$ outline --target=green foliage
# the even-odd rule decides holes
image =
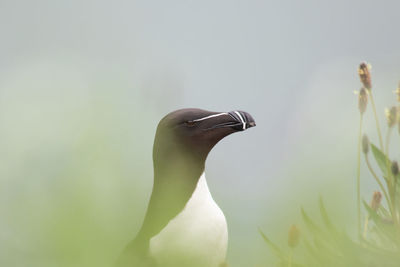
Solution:
[[[385,150],[383,150],[383,141],[373,99],[371,89],[367,88],[375,118],[381,149],[370,142],[370,146],[376,165],[380,168],[380,172],[375,172],[369,160],[368,138],[364,135],[367,141],[363,148],[366,164],[372,176],[379,186],[379,191],[374,191],[370,205],[366,201],[362,201],[365,211],[363,230],[361,224],[354,228],[350,235],[336,227],[324,204],[321,196],[319,202],[319,214],[321,218],[320,224],[301,207],[301,215],[306,231],[302,232],[302,244],[294,249],[302,252],[293,260],[293,250],[289,251],[280,248],[269,239],[264,233],[260,231],[265,242],[278,256],[278,266],[303,266],[312,267],[349,266],[353,267],[362,266],[386,266],[390,267],[400,266],[400,193],[398,164],[390,159],[389,153],[390,143],[390,138],[394,125],[398,125],[400,130],[400,107],[392,107],[387,115],[388,125]],[[360,183],[357,182],[358,208],[358,214],[361,215]],[[360,126],[359,145],[361,142],[362,121],[365,109],[360,111]],[[360,159],[358,163],[357,181],[360,181]],[[381,203],[382,195],[386,199],[387,208]],[[358,160],[362,154],[359,146]],[[400,96],[400,88],[396,91]],[[360,75],[369,69],[365,69]]]
[[[358,241],[353,240],[345,231],[338,230],[329,217],[328,212],[321,198],[320,197],[319,206],[322,223],[315,222],[307,213],[304,209],[300,209],[307,232],[302,232],[302,244],[295,250],[299,250],[303,256],[300,261],[293,260],[291,265],[289,261],[291,256],[292,251],[286,251],[274,243],[260,230],[261,235],[268,246],[278,257],[278,266],[303,266],[318,267],[356,266],[398,266],[400,259],[400,255],[396,249],[389,249],[381,246],[382,243],[375,240],[371,240],[361,239]],[[388,237],[393,234],[393,227],[383,221],[377,212],[373,211],[365,201],[364,204],[375,224],[372,232],[376,232],[380,235],[384,234]]]
[[[377,164],[380,168],[384,177],[386,181],[387,179],[387,175],[390,174],[390,170],[387,168],[390,168],[391,164],[390,159],[378,148],[373,144],[371,142],[371,150]]]

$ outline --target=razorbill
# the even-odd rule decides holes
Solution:
[[[225,216],[213,199],[208,188],[204,172],[205,163],[207,156],[213,147],[227,135],[255,126],[255,120],[247,113],[242,111],[222,112],[214,112],[198,109],[180,109],[165,116],[158,124],[153,149],[154,182],[152,192],[143,224],[136,237],[127,246],[118,261],[118,266],[128,267],[135,266],[190,266],[213,267],[224,266],[228,239],[227,227]]]

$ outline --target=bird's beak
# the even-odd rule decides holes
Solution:
[[[249,113],[242,111],[232,111],[228,113],[232,118],[232,119],[238,123],[240,123],[240,125],[234,126],[234,129],[242,131],[252,127],[256,126],[255,120],[253,118]]]
[[[253,118],[249,113],[242,111],[231,111],[231,112],[224,113],[226,114],[223,119],[221,115],[219,119],[220,121],[216,124],[211,127],[211,129],[222,128],[231,128],[237,131],[242,131],[252,127],[256,126],[255,120]]]

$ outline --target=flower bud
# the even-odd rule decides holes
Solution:
[[[370,206],[372,210],[377,211],[379,207],[381,202],[382,196],[381,192],[377,191],[376,190],[373,194]]]
[[[367,135],[364,134],[362,138],[362,149],[364,154],[368,154],[369,150],[369,146],[370,146],[369,140],[367,136]]]
[[[297,227],[296,225],[292,225],[289,230],[288,235],[288,243],[289,247],[294,248],[298,245],[300,236],[300,231]]]
[[[367,107],[368,100],[368,96],[367,91],[365,88],[361,88],[359,92],[358,103],[358,107],[360,111],[360,112],[362,115],[365,111]]]
[[[387,119],[388,127],[390,128],[394,126],[396,124],[397,120],[397,107],[394,106],[389,109],[385,109],[385,114]]]
[[[399,173],[399,167],[397,161],[392,161],[391,167],[391,171],[394,176],[396,177]]]
[[[361,82],[366,89],[371,90],[372,86],[371,82],[370,67],[371,69],[370,65],[365,62],[363,62],[359,65],[358,72],[360,79]]]

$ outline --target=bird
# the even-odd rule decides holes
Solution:
[[[153,188],[143,223],[135,238],[126,246],[117,262],[117,267],[130,267],[134,266],[145,267],[173,266],[214,267],[226,266],[226,255],[228,240],[227,223],[224,214],[214,200],[209,190],[205,176],[205,164],[208,154],[217,143],[225,137],[233,133],[243,131],[256,125],[252,116],[245,111],[215,112],[194,108],[186,108],[171,112],[161,119],[157,127],[153,147],[153,163],[154,175]]]

